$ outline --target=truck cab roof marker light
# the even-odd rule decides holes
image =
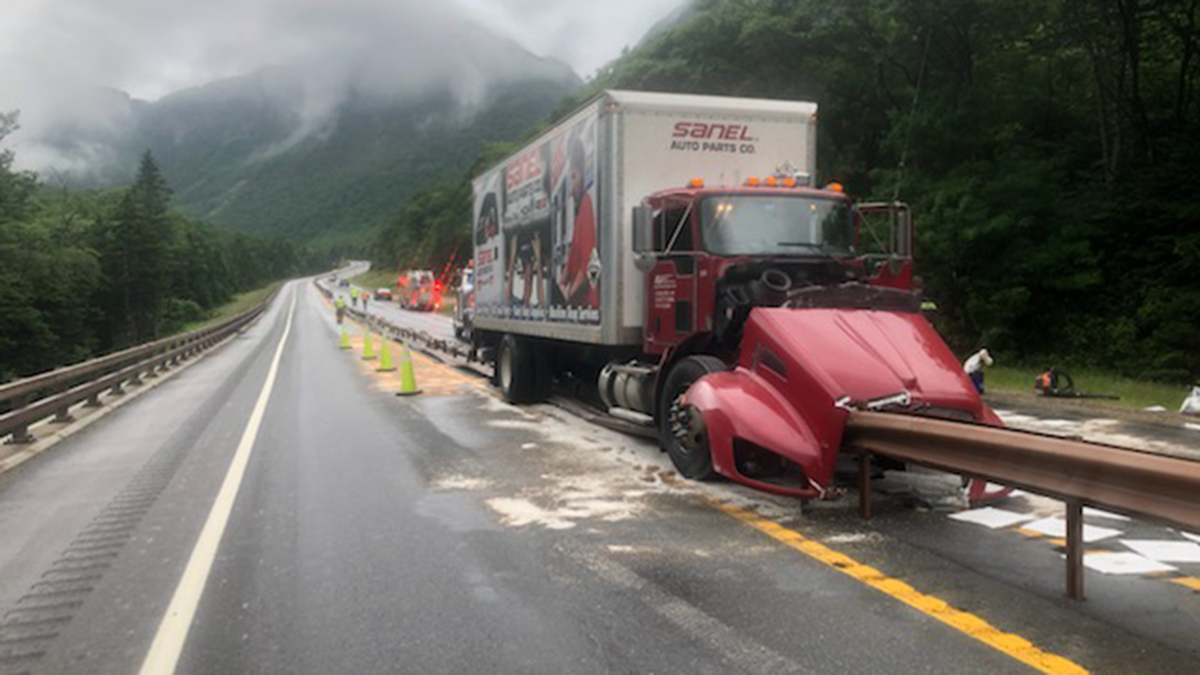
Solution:
[[[745,180],[744,185],[748,187],[758,187],[760,184],[760,179],[754,176],[750,176]]]
[[[763,182],[764,187],[774,187],[778,185],[778,180],[773,176],[768,176]]]
[[[842,184],[837,182],[831,182],[824,187],[824,190],[841,193],[844,192],[844,188]]]
[[[691,188],[699,189],[704,187],[704,180],[699,178],[694,178],[689,181],[688,186]]]

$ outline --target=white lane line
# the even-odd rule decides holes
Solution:
[[[276,378],[283,351],[291,329],[297,295],[294,291],[284,330],[262,388],[224,480],[149,650],[140,670],[141,675],[163,675],[174,673],[214,561],[222,537],[230,517]]]

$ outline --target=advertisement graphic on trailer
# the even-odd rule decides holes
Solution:
[[[599,323],[599,287],[602,267],[597,248],[599,223],[596,196],[596,116],[589,113],[556,135],[516,155],[475,182],[475,220],[477,313],[495,317],[592,324]]]

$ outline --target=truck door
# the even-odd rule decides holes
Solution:
[[[696,331],[697,289],[696,278],[700,260],[696,245],[694,210],[680,206],[664,208],[654,213],[653,225],[656,260],[647,277],[647,294],[645,330],[646,348],[653,353],[659,353],[687,338]]]
[[[913,290],[913,230],[909,206],[900,202],[857,203],[857,238],[856,247],[871,284],[907,290]]]

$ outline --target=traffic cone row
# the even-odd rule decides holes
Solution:
[[[398,396],[411,396],[421,394],[422,390],[418,388],[416,381],[412,355],[407,342],[403,342],[400,360],[400,389],[396,392]],[[379,365],[376,369],[377,372],[391,372],[397,370],[392,362],[391,347],[391,341],[380,337],[379,360]],[[370,333],[365,332],[364,336],[362,360],[373,360],[377,358]],[[340,335],[340,350],[352,350],[349,331],[343,326]]]

